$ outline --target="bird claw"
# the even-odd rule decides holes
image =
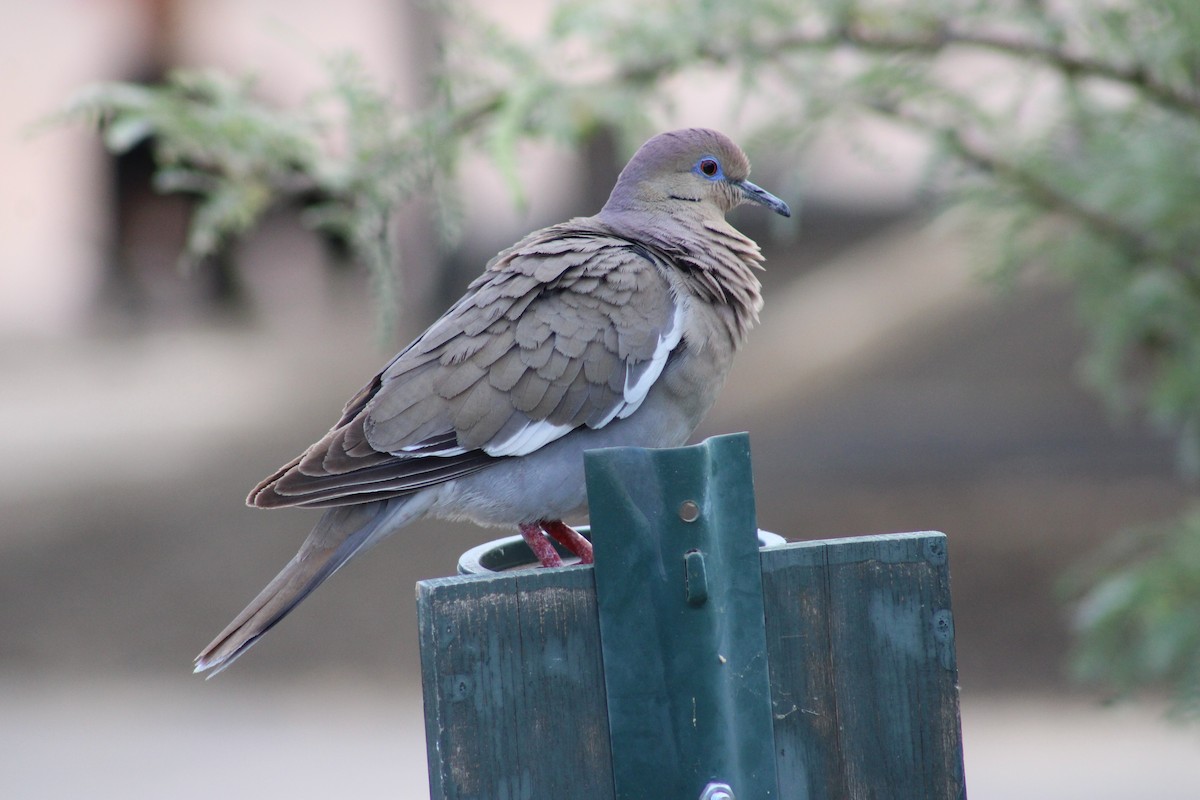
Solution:
[[[563,561],[551,542],[545,537],[550,536],[579,558],[579,564],[590,564],[594,562],[592,544],[574,529],[559,520],[543,520],[536,523],[526,523],[519,526],[522,537],[528,545],[542,567],[563,567]]]
[[[579,558],[581,564],[594,564],[593,549],[592,544],[577,531],[568,525],[559,520],[543,521],[540,526],[551,536]]]
[[[524,523],[519,526],[521,535],[543,567],[561,567],[564,563],[551,543],[544,534],[540,523]]]

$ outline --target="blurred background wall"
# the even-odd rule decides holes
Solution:
[[[610,153],[602,164],[548,147],[529,149],[522,170],[530,205],[518,212],[498,175],[479,159],[468,200],[469,235],[456,253],[441,256],[418,221],[405,224],[405,311],[397,341],[380,346],[365,275],[332,267],[328,253],[285,212],[234,252],[242,280],[233,303],[219,273],[183,278],[174,268],[187,207],[148,191],[135,163],[120,174],[91,131],[58,127],[31,135],[30,127],[91,80],[153,79],[172,66],[208,66],[257,74],[263,95],[286,105],[322,84],[321,55],[351,48],[402,103],[418,103],[430,40],[420,3],[151,0],[48,0],[38,4],[4,3],[0,28],[0,419],[0,739],[0,793],[7,797],[92,797],[421,796],[425,786],[412,586],[420,578],[451,574],[459,552],[497,533],[454,524],[417,525],[336,576],[231,671],[208,683],[189,675],[190,659],[293,553],[316,514],[248,511],[242,499],[253,484],[316,438],[397,346],[440,312],[491,254],[531,228],[595,209],[628,153]],[[749,213],[734,220],[763,243],[768,259],[764,318],[700,435],[747,429],[752,435],[761,526],[794,539],[935,528],[950,535],[969,782],[973,797],[1192,798],[1200,788],[1195,732],[1161,725],[1153,708],[1099,709],[1063,677],[1068,624],[1055,587],[1069,564],[1125,525],[1167,516],[1183,506],[1169,445],[1133,425],[1117,427],[1074,377],[1082,339],[1061,289],[1036,280],[1003,294],[975,279],[968,244],[924,221],[914,195],[919,155],[909,141],[881,138],[869,162],[832,140],[820,142],[805,169],[805,193],[796,227],[782,230]],[[679,125],[737,126],[692,102],[683,86]],[[533,30],[546,9],[529,1],[507,7],[502,24]],[[764,187],[780,171],[769,153],[749,152]]]

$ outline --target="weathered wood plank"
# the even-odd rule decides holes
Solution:
[[[790,800],[909,798],[957,800],[965,797],[945,536],[925,533],[796,543],[761,551],[769,667],[781,796]],[[432,798],[507,800],[565,797],[613,798],[613,783],[593,572],[586,567],[428,580],[417,585]]]
[[[609,741],[593,577],[590,569],[572,568],[431,580],[418,583],[418,605],[431,797],[458,800],[518,800],[577,796],[581,785],[591,787],[597,797],[612,797]]]
[[[826,570],[827,549],[823,543],[805,542],[761,552],[766,630],[781,800],[815,800],[831,796],[823,788],[840,785],[845,766],[839,748],[837,696],[831,661],[833,654],[826,620],[830,612]]]
[[[808,800],[831,798],[965,798],[945,538],[940,534],[906,534],[796,544],[763,552],[769,656],[776,713],[775,737],[782,759],[793,751],[795,760],[781,765],[784,797]]]

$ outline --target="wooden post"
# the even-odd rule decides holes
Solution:
[[[965,799],[946,541],[941,533],[915,533],[796,543],[759,551],[765,619],[738,619],[732,624],[764,626],[773,730],[762,731],[765,740],[773,738],[780,799],[803,800],[854,798]],[[431,795],[434,800],[498,800],[617,797],[595,576],[591,567],[570,567],[454,577],[419,582],[417,590]],[[646,800],[676,800],[647,793]],[[675,515],[678,502],[663,507]]]

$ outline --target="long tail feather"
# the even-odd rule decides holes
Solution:
[[[407,514],[403,521],[395,519],[393,501],[336,507],[327,511],[305,541],[298,553],[258,595],[195,659],[195,673],[207,672],[210,678],[228,667],[315,589],[355,555],[410,518]]]

